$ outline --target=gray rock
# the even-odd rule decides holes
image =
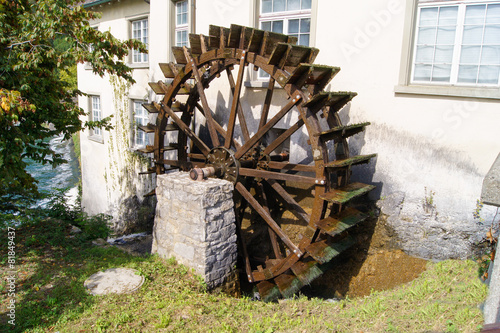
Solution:
[[[92,244],[95,246],[105,246],[109,244],[104,240],[105,239],[100,238],[97,239],[92,241]]]
[[[114,268],[96,273],[91,276],[84,282],[84,286],[91,295],[103,295],[111,293],[115,293],[119,294],[126,293],[131,293],[138,290],[142,285],[144,281],[144,277],[140,275],[138,271],[130,268]]]
[[[489,171],[485,177],[483,183],[482,191],[481,196],[482,201],[486,204],[496,206],[500,206],[500,153],[496,159]]]
[[[485,234],[485,226],[479,224],[472,219],[472,211],[470,220],[458,220],[454,217],[440,214],[435,205],[431,204],[426,207],[421,200],[410,200],[402,192],[395,192],[376,203],[386,217],[386,225],[393,231],[396,243],[402,250],[411,255],[431,260],[460,259],[475,257],[475,248]]]
[[[377,201],[377,205],[380,209],[383,214],[390,216],[399,216],[400,212],[401,212],[405,197],[405,193],[401,192],[393,192],[382,199]]]
[[[71,234],[77,234],[82,232],[82,230],[80,228],[73,225],[71,225],[70,235]]]

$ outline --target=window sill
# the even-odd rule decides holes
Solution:
[[[141,154],[143,154],[138,150],[146,148],[146,146],[133,146],[129,148],[128,147],[128,151],[132,153]]]
[[[104,144],[104,141],[102,136],[92,135],[87,138],[91,141],[93,141],[99,143]]]
[[[149,67],[149,63],[130,63],[128,64],[127,65],[127,66],[133,69],[142,69],[140,68],[148,69]]]
[[[426,95],[435,96],[458,97],[485,99],[500,99],[500,88],[473,87],[451,86],[425,85],[398,85],[394,87],[394,92],[397,94],[405,94]]]
[[[269,84],[269,82],[268,81],[256,80],[252,80],[250,81],[246,81],[244,82],[244,86],[248,88],[268,88]],[[279,85],[276,81],[275,84],[275,88],[277,88],[282,89],[281,85]]]

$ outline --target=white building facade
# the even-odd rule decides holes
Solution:
[[[143,195],[154,189],[154,175],[136,175],[147,168],[149,161],[136,151],[147,144],[151,137],[135,129],[137,124],[145,124],[151,117],[140,108],[141,103],[158,99],[147,83],[165,79],[158,64],[174,61],[170,47],[187,45],[188,33],[208,34],[209,24],[228,27],[233,23],[296,36],[300,44],[317,47],[320,51],[315,63],[338,66],[342,69],[325,90],[355,91],[359,95],[339,114],[348,123],[371,122],[364,133],[350,139],[349,148],[357,154],[378,153],[377,158],[365,167],[360,167],[352,173],[364,182],[377,185],[377,190],[371,194],[388,217],[388,223],[400,237],[408,252],[427,257],[439,257],[437,249],[418,250],[423,242],[435,243],[444,239],[442,235],[458,233],[470,243],[479,242],[481,227],[472,216],[481,192],[482,180],[500,151],[500,81],[500,1],[378,0],[374,1],[282,0],[149,0],[98,0],[85,3],[88,9],[102,12],[102,18],[92,24],[98,30],[109,30],[119,39],[136,38],[148,44],[149,54],[132,53],[129,58],[136,84],[126,85],[111,77],[97,78],[84,64],[78,67],[79,88],[90,96],[79,98],[80,105],[92,120],[112,115],[115,129],[109,132],[103,130],[85,131],[82,136],[83,205],[88,213],[110,213],[120,227],[123,220],[142,218],[135,212],[153,204],[143,201]],[[266,74],[248,69],[242,94],[250,106],[254,97],[261,102]],[[452,253],[443,256],[466,256],[467,250],[457,248],[456,255]],[[434,239],[427,230],[443,229]],[[486,209],[482,214],[487,222],[493,213]],[[131,210],[130,202],[137,204]]]

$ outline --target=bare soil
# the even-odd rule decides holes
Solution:
[[[387,228],[383,218],[371,218],[351,233],[358,241],[357,245],[342,254],[334,261],[334,267],[313,282],[304,292],[309,295],[330,298],[359,297],[369,295],[373,291],[387,290],[411,281],[418,277],[426,268],[427,260],[413,257],[406,254],[398,248],[390,232]]]
[[[418,277],[426,268],[426,260],[409,256],[399,249],[391,231],[386,225],[384,216],[371,218],[350,230],[350,235],[356,239],[356,245],[333,260],[333,268],[301,290],[304,294],[312,297],[331,298],[360,297],[369,295],[372,290],[377,291],[391,289],[397,286],[411,281]],[[256,257],[267,258],[272,251],[267,225],[250,208],[246,208],[242,225],[246,235],[246,241],[249,252]],[[294,243],[298,244],[306,224],[296,218],[291,212],[278,204],[277,211],[281,210],[279,219],[282,229]],[[148,236],[117,246],[123,250],[135,255],[150,253],[152,237]],[[287,188],[307,213],[311,212],[313,198],[310,192],[299,189]],[[245,274],[242,274],[242,290],[249,292],[252,287],[246,284]],[[365,211],[377,211],[366,207],[366,203],[361,202],[359,209]]]
[[[386,225],[385,218],[375,216],[377,211],[376,207],[368,207],[366,201],[361,200],[356,208],[366,212],[370,212],[373,216],[351,230],[350,235],[356,239],[356,245],[342,254],[332,262],[333,268],[314,281],[308,286],[302,289],[303,293],[309,296],[325,298],[332,298],[359,297],[369,295],[372,290],[377,291],[391,289],[401,284],[409,282],[418,277],[426,268],[426,260],[409,256],[399,249],[392,232]],[[247,208],[242,228],[247,231],[247,242],[249,249],[256,257],[265,257],[272,252],[266,224],[260,220],[256,213]],[[278,219],[281,224],[281,228],[294,243],[298,244],[306,226],[306,224],[298,219],[288,210],[278,204],[277,208],[282,210]],[[314,199],[309,189],[293,187],[294,184],[286,189],[307,213],[311,213]],[[274,203],[270,202],[270,206]]]

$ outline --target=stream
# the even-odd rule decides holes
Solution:
[[[70,140],[63,140],[62,137],[54,137],[49,142],[51,148],[57,153],[61,154],[68,162],[60,165],[55,168],[48,164],[41,164],[28,159],[27,171],[38,181],[38,188],[41,193],[49,193],[54,191],[57,189],[67,189],[66,194],[69,204],[73,204],[77,198],[78,192],[78,184],[80,177],[80,170],[77,156],[75,155],[73,142]],[[50,199],[45,198],[39,200],[36,205],[44,207]]]

